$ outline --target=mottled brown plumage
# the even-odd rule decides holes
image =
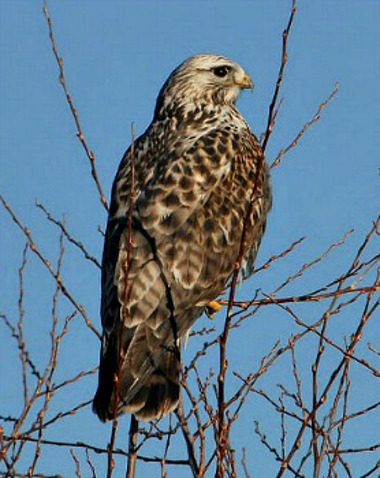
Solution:
[[[245,250],[243,277],[251,273],[271,204],[270,181],[260,144],[234,105],[241,89],[253,86],[251,81],[239,64],[219,55],[204,54],[195,56],[185,61],[172,73],[159,94],[153,120],[145,133],[136,140],[134,146],[135,180],[134,189],[136,198],[133,210],[131,260],[126,274],[128,246],[128,215],[131,191],[131,150],[126,151],[113,185],[111,206],[104,248],[102,270],[102,324],[104,329],[100,361],[99,384],[94,400],[94,410],[102,421],[113,417],[115,394],[114,379],[118,369],[121,339],[123,346],[119,382],[118,412],[130,412],[143,421],[159,418],[176,408],[179,398],[180,342],[208,304],[220,294],[230,279],[238,256],[244,223],[249,207],[252,192],[257,182],[254,206],[248,225],[247,246]]]

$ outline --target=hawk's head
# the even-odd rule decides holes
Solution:
[[[160,92],[157,100],[156,113],[171,105],[181,106],[190,103],[234,104],[237,99],[241,89],[248,88],[253,88],[253,84],[250,78],[239,64],[226,57],[214,54],[200,54],[189,58],[177,67],[171,74],[163,86]]]

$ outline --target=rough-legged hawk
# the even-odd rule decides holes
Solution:
[[[173,71],[159,93],[152,123],[145,132],[124,155],[114,182],[102,264],[102,299],[101,310],[103,330],[98,387],[93,404],[94,411],[102,421],[113,418],[115,406],[118,413],[128,412],[143,420],[158,419],[177,407],[179,399],[180,343],[195,321],[226,286],[233,273],[239,252],[245,220],[248,226],[243,265],[244,278],[251,273],[271,204],[270,179],[260,144],[235,106],[240,90],[252,87],[251,79],[238,64],[222,56],[211,54],[201,54],[190,58]],[[129,216],[132,187],[134,195],[133,211]],[[131,174],[131,155],[134,163],[134,175]],[[251,215],[247,217],[252,199]]]

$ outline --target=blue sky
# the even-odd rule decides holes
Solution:
[[[258,263],[279,252],[301,236],[308,236],[305,244],[273,274],[264,273],[240,288],[239,297],[248,298],[258,288],[269,291],[305,262],[313,259],[350,229],[355,230],[342,253],[336,251],[328,262],[296,284],[290,292],[295,294],[321,286],[345,269],[379,211],[378,173],[379,163],[379,58],[376,52],[379,41],[380,3],[376,0],[321,0],[317,2],[300,1],[294,27],[289,42],[289,58],[282,93],[284,103],[267,151],[268,161],[274,160],[279,150],[289,144],[305,122],[311,118],[338,80],[340,91],[323,112],[321,120],[313,126],[273,173],[274,204]],[[173,68],[190,55],[201,52],[221,53],[241,63],[255,83],[254,95],[244,91],[238,106],[258,136],[264,130],[281,56],[282,32],[288,18],[291,2],[274,0],[218,1],[60,1],[50,0],[49,5],[59,51],[64,60],[66,79],[81,120],[85,137],[96,156],[98,170],[107,198],[120,158],[130,142],[130,126],[133,121],[137,134],[142,133],[150,122],[158,90]],[[37,198],[59,219],[64,213],[70,233],[86,244],[90,253],[100,258],[103,241],[96,228],[105,226],[106,215],[98,200],[85,154],[75,135],[76,130],[59,82],[57,67],[52,54],[41,1],[2,1],[0,5],[0,136],[0,190],[22,220],[29,226],[41,249],[54,263],[58,249],[57,232],[34,205]],[[51,295],[54,285],[39,262],[31,258],[26,274],[25,328],[35,362],[42,364],[47,355]],[[248,324],[231,345],[231,359],[239,365],[242,355],[246,371],[265,354],[276,339],[286,340],[295,331],[294,324],[273,308]],[[0,228],[1,311],[17,322],[18,269],[25,240],[2,210]],[[68,245],[62,275],[99,328],[99,271],[82,261],[82,255]],[[98,357],[98,342],[76,317],[67,340],[62,345],[63,360],[57,372],[61,378],[96,365]],[[9,339],[5,327],[1,327],[1,384],[9,383],[1,392],[4,415],[11,414],[21,386],[11,378],[19,373],[16,348]],[[50,435],[93,442],[102,447],[109,438],[109,427],[98,424],[88,409],[79,414],[72,430],[72,421],[63,422]],[[61,450],[51,449],[49,459],[42,458],[40,471],[71,476],[74,469],[70,457]],[[54,406],[65,408],[92,395],[96,378],[91,376],[83,386],[73,387],[71,396],[62,396]],[[249,464],[255,476],[273,476],[276,466],[266,473],[269,458],[256,444],[249,453]],[[260,420],[265,412],[255,403],[248,411],[246,425],[236,439],[238,448],[252,442],[253,418]],[[339,341],[350,329],[339,323],[332,332]],[[311,363],[313,350],[309,345],[303,350],[305,361]],[[60,319],[72,310],[62,299]],[[364,381],[364,396],[374,397],[374,390]],[[377,330],[372,328],[366,341],[375,342]],[[348,435],[354,439],[361,429],[359,425]],[[127,418],[121,421],[122,435],[128,427]],[[376,437],[370,423],[365,432]],[[208,368],[217,358],[211,354]],[[5,357],[9,358],[10,368],[4,366]],[[105,464],[97,457],[100,471]]]

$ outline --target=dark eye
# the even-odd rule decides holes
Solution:
[[[215,75],[219,77],[225,77],[228,73],[230,71],[231,67],[227,66],[218,66],[220,67],[216,67],[212,70]]]

